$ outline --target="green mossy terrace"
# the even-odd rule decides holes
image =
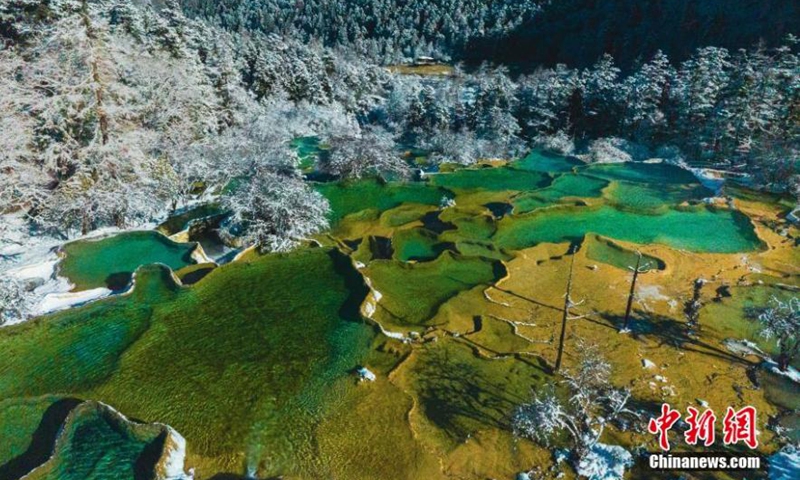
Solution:
[[[136,274],[132,292],[0,330],[0,348],[6,355],[0,371],[0,431],[11,440],[0,446],[0,467],[31,468],[47,460],[24,455],[45,413],[55,404],[73,399],[100,401],[139,421],[167,423],[188,440],[187,464],[196,468],[197,478],[209,478],[218,473],[251,471],[290,478],[412,478],[438,471],[430,452],[451,455],[474,434],[498,435],[496,449],[485,452],[506,475],[525,467],[529,453],[513,453],[508,421],[513,408],[552,379],[530,353],[533,344],[526,340],[535,327],[513,325],[490,309],[501,308],[483,290],[514,275],[508,266],[525,260],[529,247],[578,242],[585,257],[613,276],[623,275],[636,259],[635,244],[661,251],[642,257],[657,272],[671,267],[669,257],[681,251],[726,254],[763,252],[763,244],[745,213],[709,207],[699,202],[708,192],[682,171],[667,165],[586,166],[568,158],[534,153],[510,165],[429,175],[430,180],[408,183],[367,180],[314,185],[331,202],[332,231],[321,240],[327,247],[304,247],[290,254],[254,255],[221,267],[195,265],[190,256],[195,244],[177,244],[154,232],[137,232],[66,244],[60,270],[79,290],[109,285],[109,277]],[[142,444],[108,436],[103,423],[90,416],[95,441],[115,445],[101,461],[124,464]],[[384,337],[372,321],[395,333],[417,332],[428,340],[418,348]],[[170,268],[184,276],[200,268],[211,271],[190,287],[176,284]],[[376,384],[358,385],[352,371],[364,364],[379,375]],[[740,312],[743,307],[725,300],[704,310],[704,315],[724,316],[720,308]],[[67,448],[48,469],[78,461],[76,450]],[[730,336],[752,335],[747,321],[737,319]],[[372,313],[364,310],[371,288],[381,296]],[[770,388],[776,402],[786,403],[785,384]],[[544,268],[562,260],[563,252],[535,261]],[[455,198],[455,206],[440,207],[443,198]],[[394,452],[398,462],[386,460],[387,450]],[[131,477],[123,467],[118,478]]]

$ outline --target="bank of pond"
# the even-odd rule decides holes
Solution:
[[[0,330],[0,351],[6,353],[0,372],[0,421],[0,473],[28,471],[48,458],[31,454],[32,437],[44,449],[54,446],[55,434],[41,425],[68,421],[56,407],[69,399],[97,400],[71,417],[63,434],[79,440],[89,438],[115,445],[108,457],[81,440],[60,451],[35,478],[54,478],[68,466],[93,459],[121,478],[131,478],[130,457],[156,462],[163,452],[162,428],[131,426],[97,405],[110,405],[139,422],[168,424],[187,439],[187,462],[197,468],[198,479],[228,473],[295,478],[408,478],[409,464],[418,472],[439,472],[415,436],[435,438],[435,444],[457,447],[479,429],[498,429],[502,454],[514,455],[506,419],[515,406],[551,378],[533,361],[505,358],[488,361],[475,354],[474,347],[455,338],[431,339],[418,354],[406,343],[388,338],[365,316],[364,301],[377,293],[379,313],[403,334],[430,335],[438,312],[463,296],[465,303],[484,298],[480,291],[508,276],[507,264],[522,250],[546,243],[574,243],[589,260],[624,272],[639,261],[648,269],[665,270],[669,265],[657,255],[637,255],[635,244],[652,244],[699,253],[753,252],[765,248],[748,217],[739,211],[707,205],[703,199],[711,195],[687,171],[665,164],[584,165],[576,159],[535,153],[507,165],[429,174],[414,182],[386,182],[379,179],[314,184],[330,203],[331,232],[318,238],[320,246],[308,246],[287,254],[251,255],[221,267],[198,256],[198,244],[173,241],[159,232],[131,232],[65,244],[57,271],[80,290],[103,286],[128,293]],[[208,208],[166,223],[163,232],[174,235],[198,219],[220,214]],[[403,387],[415,391],[415,401],[388,379],[404,361],[412,363]],[[358,385],[352,371],[366,364],[378,377],[374,384]],[[431,422],[399,430],[414,409]],[[502,322],[485,327],[484,336],[501,332],[519,342]],[[530,458],[522,455],[504,468],[509,474]],[[318,146],[312,138],[299,145],[311,156]],[[772,394],[782,402],[785,386],[777,386]],[[393,448],[394,461],[385,462],[386,448]]]

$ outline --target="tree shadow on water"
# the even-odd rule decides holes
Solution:
[[[65,398],[55,402],[48,407],[44,413],[37,428],[33,434],[30,444],[25,452],[0,466],[0,480],[15,480],[27,474],[32,470],[47,461],[53,452],[58,434],[62,425],[71,411],[83,401],[73,398]]]

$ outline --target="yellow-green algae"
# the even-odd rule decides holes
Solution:
[[[469,172],[507,171],[488,175],[484,186],[470,172],[446,189],[433,186],[448,174],[436,175],[431,182],[405,185],[375,181],[316,185],[332,202],[333,235],[357,242],[330,240],[352,255],[381,297],[373,317],[391,331],[423,331],[423,344],[411,346],[385,339],[358,321],[355,311],[367,288],[346,257],[327,249],[310,249],[286,256],[248,257],[247,261],[216,269],[192,288],[175,288],[165,270],[149,268],[140,271],[134,293],[0,332],[0,345],[22,359],[0,367],[0,397],[17,403],[53,391],[105,401],[140,419],[169,423],[188,438],[190,462],[200,479],[224,472],[256,472],[260,477],[377,479],[454,478],[512,478],[519,471],[552,462],[551,453],[528,442],[515,442],[507,428],[512,407],[528,399],[529,390],[558,380],[548,372],[568,261],[566,244],[541,243],[583,240],[585,233],[596,232],[611,238],[589,237],[578,255],[575,297],[587,299],[588,319],[570,323],[565,364],[575,365],[577,335],[602,342],[615,369],[614,384],[633,387],[635,400],[654,404],[663,398],[648,386],[655,373],[641,369],[641,358],[651,358],[677,386],[676,404],[690,402],[702,392],[715,408],[737,400],[734,387],[745,378],[741,365],[719,345],[720,338],[753,335],[753,331],[726,330],[728,313],[714,310],[718,305],[740,312],[743,307],[726,299],[706,306],[698,340],[684,336],[679,306],[697,275],[716,279],[705,300],[722,280],[730,283],[748,272],[738,269],[739,256],[695,252],[751,252],[777,270],[786,269],[785,245],[761,251],[762,243],[785,242],[759,226],[774,221],[772,213],[757,212],[760,239],[746,216],[737,212],[676,204],[708,193],[684,173],[672,182],[673,166],[583,166],[573,160],[531,155],[510,167]],[[559,193],[539,200],[549,209],[524,216],[518,210],[497,221],[485,206],[491,202],[511,202],[537,192],[500,189],[510,176],[524,170],[549,172]],[[667,269],[641,277],[640,288],[656,296],[634,307],[636,327],[630,336],[617,334],[617,319],[624,309],[633,246],[611,240],[641,242],[646,258],[660,259]],[[438,234],[423,228],[423,217],[437,209],[442,197],[455,198],[456,206],[444,209],[437,218],[456,227]],[[743,390],[744,400],[772,413],[764,395],[785,402],[784,386],[767,392]],[[362,363],[378,373],[378,381],[357,386],[348,371]],[[632,446],[651,439],[608,429],[606,441]],[[585,198],[591,193],[590,206],[558,205],[566,196]],[[615,192],[637,195],[638,188],[648,201],[616,202]],[[649,199],[663,198],[668,207],[650,208]],[[35,419],[42,407],[30,407],[26,418]],[[0,431],[13,423],[0,412]],[[441,244],[452,244],[458,252],[434,250]],[[715,378],[713,393],[699,386]],[[59,371],[52,357],[57,354],[66,365]],[[31,378],[24,378],[23,365],[33,365]],[[592,181],[603,192],[584,190]],[[748,217],[759,206],[746,204]],[[598,269],[588,269],[592,261],[603,262]]]
[[[379,260],[371,262],[365,271],[375,287],[383,296],[378,313],[385,321],[408,327],[428,325],[436,310],[441,304],[461,291],[468,289],[480,284],[488,284],[502,277],[503,269],[501,262],[480,258],[463,256],[446,251],[434,261],[412,264],[391,260]]]
[[[249,263],[236,263],[217,269],[192,288],[175,287],[169,272],[161,267],[142,268],[137,272],[134,292],[0,331],[0,348],[5,354],[0,370],[0,398],[37,396],[53,392],[100,400],[139,420],[166,422],[187,437],[191,453],[219,469],[241,471],[248,460],[274,474],[296,472],[310,467],[299,459],[313,460],[312,427],[336,396],[326,397],[327,389],[349,384],[348,372],[363,362],[375,333],[357,318],[357,307],[366,292],[347,260],[332,250],[312,249],[285,255],[268,256]],[[253,460],[241,457],[245,451]]]
[[[421,183],[387,183],[374,179],[358,181],[316,184],[316,189],[326,197],[330,203],[331,208],[330,221],[335,224],[348,215],[367,210],[372,210],[380,212],[393,208],[405,203],[415,203],[427,205],[438,205],[449,193],[443,189],[433,188]]]
[[[637,256],[636,252],[626,248],[608,239],[595,235],[587,235],[585,240],[584,245],[587,250],[587,258],[611,265],[621,269],[627,270],[634,267],[639,263],[639,268],[647,270],[661,270],[665,269],[666,265],[664,261],[651,255],[642,254],[640,260]]]

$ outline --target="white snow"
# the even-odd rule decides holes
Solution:
[[[111,290],[103,287],[77,292],[52,293],[47,294],[39,304],[36,311],[37,315],[41,315],[83,304],[102,298],[109,296],[112,292]]]
[[[656,364],[650,360],[648,359],[643,359],[642,362],[642,368],[649,369],[655,368],[656,366]]]
[[[163,474],[167,480],[190,480],[194,477],[191,471],[188,476],[184,471],[186,451],[186,439],[171,427],[167,426],[169,434],[169,440],[166,444],[167,455],[161,466],[163,469]]]
[[[719,194],[725,182],[725,178],[719,172],[702,168],[695,168],[684,166],[684,168],[694,174],[697,180],[705,187],[717,194]]]
[[[778,375],[783,376],[796,383],[800,383],[800,371],[793,367],[789,366],[786,372],[780,370],[777,363],[770,359],[766,359],[762,364],[763,367]]]
[[[794,446],[787,446],[777,453],[774,454],[768,458],[769,466],[769,480],[794,480],[800,477],[800,449]]]
[[[792,223],[796,225],[800,225],[800,205],[793,210],[793,211],[788,214],[787,213],[786,219]]]
[[[667,301],[671,299],[669,297],[661,293],[659,285],[641,285],[638,289],[637,295],[639,299],[644,300],[663,301]]]
[[[0,259],[0,275],[8,275],[22,281],[33,282],[35,287],[30,293],[32,308],[30,314],[40,315],[82,304],[108,296],[112,291],[103,288],[80,292],[70,292],[75,287],[65,278],[57,275],[57,267],[61,259],[57,252],[57,248],[66,242],[51,237],[43,236],[32,236],[28,233],[19,233],[26,224],[14,214],[0,215],[0,251],[0,255],[8,255],[10,259]],[[86,235],[71,239],[70,242],[79,240],[98,239],[122,232],[146,230],[155,224],[147,224],[135,229],[124,230],[114,227],[106,227],[95,230]],[[25,321],[24,317],[18,321],[8,321],[2,326],[7,326]]]
[[[745,339],[741,340],[725,339],[722,344],[732,353],[738,354],[743,356],[750,355],[759,356],[765,359],[766,355],[754,342]]]
[[[588,478],[590,480],[614,480],[623,479],[625,469],[633,464],[633,459],[631,454],[621,446],[609,445],[597,443],[590,450],[579,462],[576,468],[578,475]]]
[[[36,279],[48,280],[54,275],[56,265],[60,260],[52,253],[48,258],[40,262],[26,265],[9,270],[8,274],[13,276],[21,280]]]
[[[375,381],[377,377],[376,377],[375,373],[374,373],[365,367],[360,367],[357,371],[358,376],[361,381]]]

